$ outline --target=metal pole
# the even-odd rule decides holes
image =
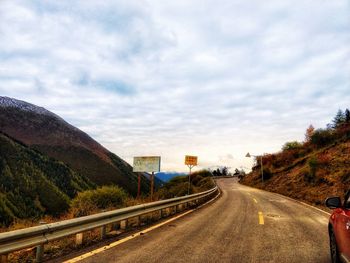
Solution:
[[[138,174],[138,186],[137,199],[141,198],[140,197],[140,192],[141,188],[140,190],[141,186],[141,176],[142,175]]]
[[[260,156],[261,160],[261,172],[262,180],[262,184],[264,182],[263,173],[263,160],[262,155]]]
[[[151,196],[151,201],[153,201],[153,195],[154,181],[154,172],[152,172],[151,177],[151,194],[150,192]]]
[[[191,175],[191,171],[192,167],[190,164],[189,169],[190,169],[189,173],[188,188],[188,196],[190,193],[191,179],[190,180]]]
[[[36,249],[36,262],[42,262],[42,260],[44,252],[44,246],[45,245],[41,244],[37,246]]]

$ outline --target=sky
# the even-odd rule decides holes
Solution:
[[[59,115],[73,125],[84,131],[108,149],[132,164],[133,156],[147,156],[154,155],[162,157],[161,171],[187,171],[184,161],[185,154],[198,156],[198,169],[222,166],[250,170],[253,160],[245,157],[247,151],[254,155],[277,152],[286,141],[303,141],[306,128],[311,124],[316,128],[323,128],[330,122],[338,110],[350,107],[350,2],[346,0],[181,0],[173,1],[151,0],[76,1],[0,0],[0,95],[23,100],[43,107]]]

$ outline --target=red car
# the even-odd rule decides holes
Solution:
[[[328,230],[329,228],[330,246],[330,250],[333,263],[344,262],[350,262],[350,191],[348,191],[346,195],[343,204],[340,197],[331,197],[326,200],[326,206],[334,210],[330,216]]]

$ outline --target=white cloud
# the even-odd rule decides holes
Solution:
[[[256,154],[278,150],[286,140],[301,140],[307,126],[312,123],[317,127],[324,126],[332,117],[338,108],[349,107],[350,71],[350,23],[348,15],[350,9],[346,1],[263,1],[203,1],[195,0],[161,1],[157,0],[139,1],[57,1],[6,1],[0,3],[0,94],[25,100],[48,108],[87,132],[108,148],[128,161],[135,155],[150,154],[163,155],[163,170],[185,170],[182,156],[188,153],[197,154],[203,166],[224,165],[236,167],[249,165],[250,161],[243,157],[249,151]]]

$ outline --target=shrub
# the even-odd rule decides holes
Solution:
[[[197,186],[204,191],[204,190],[208,190],[214,187],[214,184],[211,178],[207,177],[202,178],[198,183]]]
[[[268,179],[272,178],[273,174],[270,170],[271,169],[265,168],[263,170],[263,179],[266,180],[270,180]]]
[[[207,170],[204,169],[204,170],[197,171],[191,174],[194,175],[200,175],[202,177],[209,177],[213,176],[211,172]]]
[[[348,123],[345,124],[337,128],[336,132],[335,130],[336,136],[340,139],[350,139],[350,124]]]
[[[171,185],[167,184],[159,190],[159,197],[162,199],[167,199],[171,198],[176,197],[187,195],[188,191],[188,182],[187,180],[185,181],[175,183],[177,184],[172,183]],[[193,192],[193,184],[191,184],[191,188],[190,191]]]
[[[317,147],[322,147],[328,145],[333,142],[334,142],[335,138],[335,137],[332,130],[330,129],[317,129],[313,134],[311,137],[311,143]]]
[[[158,191],[159,198],[165,199],[182,196],[187,195],[189,186],[188,181],[188,176],[177,176],[172,178],[169,182],[165,183],[163,187],[161,187]],[[200,170],[202,171],[195,172],[191,174],[191,186],[190,193],[193,193],[202,191],[207,190],[213,187],[214,185],[212,181],[212,175],[209,171],[205,170]]]
[[[128,198],[128,194],[121,188],[116,186],[103,186],[94,190],[89,190],[79,193],[72,201],[71,206],[71,210],[74,216],[82,216],[87,215],[100,209],[117,208],[124,207]]]
[[[203,177],[197,174],[193,174],[192,176],[191,174],[191,182],[193,185],[197,185],[199,181],[202,181],[200,180],[204,178]]]
[[[303,145],[300,143],[296,141],[291,141],[293,142],[288,142],[283,145],[282,150],[285,151],[289,150],[298,149],[302,148]]]
[[[277,155],[273,164],[274,167],[277,168],[289,165],[295,161],[299,156],[298,150],[294,149],[291,150],[283,151]]]
[[[263,165],[266,166],[273,166],[276,160],[276,155],[274,154],[264,154],[263,157]]]
[[[315,157],[311,157],[308,162],[309,168],[309,182],[314,181],[314,180],[316,177],[316,171],[318,166],[318,162],[316,158]]]

